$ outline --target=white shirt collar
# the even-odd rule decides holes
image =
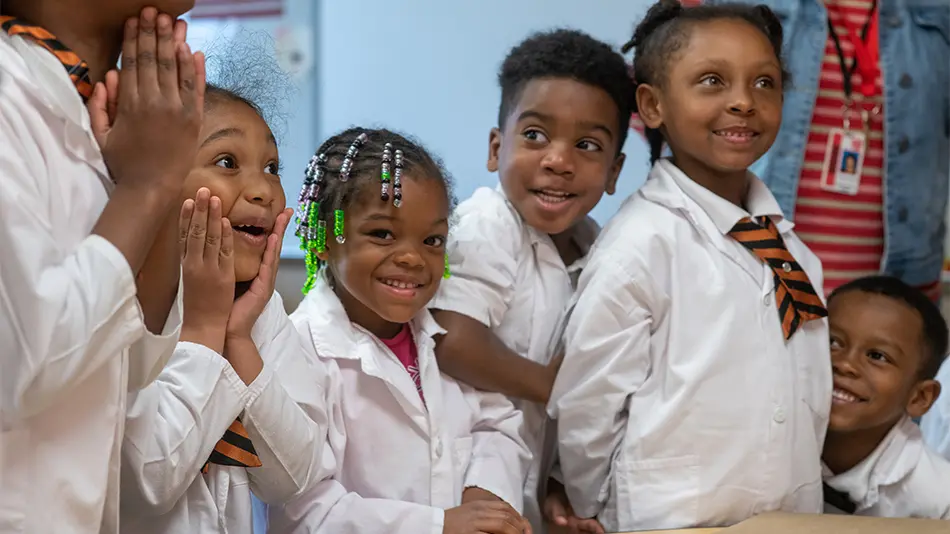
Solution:
[[[725,236],[742,218],[768,216],[779,226],[780,221],[786,222],[778,230],[785,231],[791,228],[791,223],[784,220],[784,216],[777,202],[765,184],[749,171],[749,184],[746,209],[741,208],[721,197],[692,180],[686,174],[667,159],[661,159],[655,165],[653,174],[662,173],[671,179],[681,191],[705,212],[719,231]]]

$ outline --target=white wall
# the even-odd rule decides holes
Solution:
[[[458,197],[463,200],[480,185],[493,185],[496,179],[485,171],[488,132],[496,123],[499,94],[495,75],[508,50],[532,32],[563,26],[583,30],[618,47],[629,38],[635,23],[650,4],[647,0],[604,0],[584,2],[562,0],[472,1],[406,0],[285,0],[285,16],[277,18],[243,21],[192,22],[190,41],[198,47],[217,31],[226,33],[240,26],[272,32],[295,29],[305,43],[308,33],[312,37],[313,69],[299,78],[299,92],[290,107],[291,117],[280,147],[285,170],[283,178],[289,201],[294,202],[308,158],[322,139],[351,125],[384,126],[414,135],[444,160],[456,180]],[[641,185],[647,169],[647,151],[642,141],[633,134],[626,147],[628,158],[617,195],[605,198],[593,213],[602,223],[615,211],[624,197]],[[300,257],[295,238],[289,234],[284,247],[284,256]]]

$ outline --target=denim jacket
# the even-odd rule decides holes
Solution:
[[[902,279],[912,285],[925,285],[939,279],[943,260],[945,224],[950,178],[950,11],[950,0],[879,0],[881,68],[884,76],[885,150],[884,211],[885,247],[882,272]],[[785,94],[781,130],[773,148],[751,168],[770,188],[785,214],[794,214],[798,186],[827,37],[827,13],[822,0],[739,0],[744,2],[768,5],[781,20],[784,28],[784,59],[793,79]],[[721,3],[729,0],[713,0],[709,3]]]

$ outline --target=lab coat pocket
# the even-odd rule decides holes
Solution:
[[[453,467],[456,479],[456,502],[460,504],[462,492],[464,489],[467,470],[471,462],[471,458],[473,450],[473,439],[470,435],[464,437],[456,438],[453,443]]]
[[[699,471],[699,460],[696,454],[669,458],[646,459],[626,462],[626,468],[617,474],[617,514],[620,530],[670,529],[694,526],[698,521]]]

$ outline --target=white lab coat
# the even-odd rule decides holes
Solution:
[[[463,488],[474,486],[490,491],[521,511],[522,489],[530,454],[519,435],[522,416],[503,395],[480,393],[439,373],[435,358],[433,336],[444,332],[425,309],[410,323],[417,350],[425,405],[411,377],[395,355],[376,337],[348,320],[344,307],[322,277],[291,317],[300,332],[311,339],[319,357],[328,366],[331,427],[323,461],[333,477],[281,507],[269,507],[270,533],[280,533],[442,534],[445,509],[460,505]]]
[[[181,326],[180,291],[160,336],[148,334],[136,295],[134,275],[122,254],[103,237],[89,235],[114,187],[91,131],[88,113],[62,65],[53,55],[29,41],[0,32],[0,244],[4,250],[0,264],[0,532],[77,533],[116,532],[118,519],[120,448],[124,429],[127,392],[146,386],[159,373],[176,345]]]
[[[573,292],[572,276],[581,269],[584,259],[566,267],[550,236],[527,225],[499,187],[495,189],[481,188],[458,206],[447,248],[452,276],[443,281],[429,308],[455,312],[475,319],[491,329],[506,346],[523,357],[546,365],[554,356],[552,349],[557,342],[556,335]],[[543,405],[516,399],[511,399],[524,414],[525,421],[523,437],[535,457],[529,469],[524,492],[525,514],[538,534],[542,534],[544,526],[538,499],[547,481],[547,470],[541,467],[549,420]],[[590,238],[577,243],[581,250],[588,251],[597,233],[596,223],[588,219],[584,233]]]
[[[897,518],[918,518],[950,520],[950,463],[925,445],[919,428],[910,418],[904,417],[890,432],[872,453],[853,469],[834,476],[825,466],[825,482],[831,487],[848,495],[856,507],[855,515]],[[826,512],[835,513],[840,512],[826,504]]]
[[[251,491],[266,502],[276,505],[315,485],[327,475],[320,468],[329,424],[326,407],[326,371],[312,352],[312,345],[297,332],[284,310],[282,299],[276,291],[251,331],[265,365],[253,383],[246,386],[223,356],[202,345],[181,342],[170,362],[154,384],[136,394],[129,409],[123,453],[122,531],[132,534],[195,532],[252,534]],[[239,414],[263,466],[249,469],[212,464],[207,474],[199,473],[218,440]]]
[[[943,363],[936,378],[945,388],[929,411],[921,420],[921,428],[924,441],[928,447],[946,459],[950,460],[950,358]]]
[[[659,161],[642,189],[628,198],[595,243],[581,276],[565,335],[566,356],[558,375],[549,408],[558,421],[559,453],[568,495],[578,516],[596,516],[608,531],[642,530],[731,525],[764,511],[820,512],[822,503],[820,453],[826,430],[832,388],[827,320],[807,321],[786,344],[777,314],[772,270],[726,233],[748,213],[690,180],[668,160]],[[752,215],[772,215],[790,252],[804,268],[819,295],[822,290],[820,262],[797,237],[764,183],[751,177],[747,204]]]

